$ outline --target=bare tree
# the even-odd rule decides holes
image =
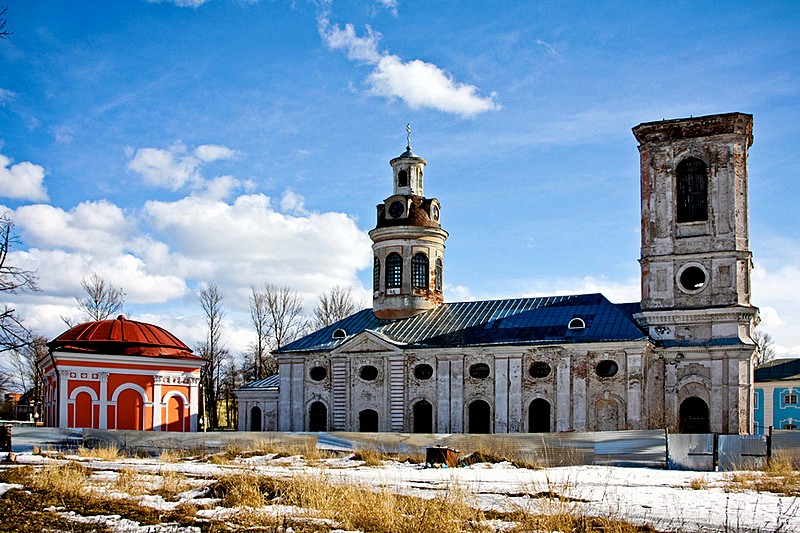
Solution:
[[[201,373],[201,379],[203,387],[203,393],[206,428],[213,429],[218,428],[218,414],[217,410],[220,391],[220,382],[225,361],[228,357],[228,352],[221,340],[221,327],[225,312],[222,303],[224,296],[216,284],[210,284],[200,292],[199,300],[205,316],[208,329],[207,337],[198,348],[200,355],[207,361]]]
[[[124,304],[125,293],[122,287],[118,288],[112,287],[110,283],[96,272],[92,271],[88,276],[82,279],[81,285],[87,295],[82,299],[76,298],[80,310],[85,321],[98,321],[105,320],[114,315],[118,314],[122,311]]]
[[[752,333],[752,338],[756,345],[756,366],[759,366],[775,358],[774,340],[770,334],[761,330],[755,329]]]
[[[13,230],[13,223],[8,214],[2,214],[0,218],[0,293],[16,293],[26,290],[38,290],[36,272],[23,269],[9,263],[9,254],[12,246],[19,242]],[[20,349],[31,342],[31,334],[16,314],[16,311],[4,302],[0,307],[0,352]]]
[[[43,378],[38,362],[48,354],[47,339],[41,336],[34,336],[31,342],[20,349],[9,352],[8,362],[14,374],[14,379],[18,385],[18,390],[23,393],[33,390],[36,401],[41,401],[41,393]]]
[[[349,316],[362,307],[363,302],[360,302],[355,295],[352,287],[335,286],[327,292],[320,295],[318,304],[313,311],[313,323],[314,329],[325,327],[337,322]]]
[[[265,291],[259,291],[255,287],[251,287],[250,306],[250,311],[251,321],[256,333],[256,341],[251,345],[252,365],[253,371],[251,376],[255,381],[267,377],[267,360],[270,356],[269,351],[270,315],[267,304],[267,299]]]
[[[267,283],[264,288],[264,292],[269,318],[270,337],[273,344],[273,348],[277,350],[301,336],[308,328],[308,321],[303,314],[303,300],[296,291],[286,286],[281,287]]]
[[[7,24],[6,13],[8,9],[8,4],[0,10],[0,39],[4,39],[8,37],[14,33],[14,32],[6,29]]]

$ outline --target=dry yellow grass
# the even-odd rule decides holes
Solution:
[[[372,467],[381,466],[384,461],[391,460],[392,457],[387,453],[374,449],[359,449],[354,454],[353,459],[357,461],[363,461],[365,466]]]
[[[133,496],[142,494],[145,492],[144,481],[143,477],[137,473],[134,469],[126,467],[119,471],[114,482],[114,488],[119,491]]]
[[[179,450],[167,449],[162,449],[159,455],[158,461],[166,463],[175,463],[179,462],[183,460],[185,456],[183,452]]]
[[[159,485],[155,493],[160,495],[166,500],[173,500],[178,494],[187,490],[190,488],[187,476],[180,472],[169,470],[161,470],[159,473]]]
[[[124,457],[120,452],[118,448],[113,446],[102,446],[104,447],[90,448],[78,447],[78,453],[80,457],[97,459],[105,461],[113,461],[118,460]]]
[[[35,490],[48,491],[67,498],[76,498],[85,497],[89,494],[87,488],[87,481],[91,471],[75,462],[71,462],[61,465],[46,465],[42,469],[29,471],[25,484]]]
[[[758,492],[768,492],[790,496],[800,496],[800,471],[794,469],[792,459],[787,456],[776,455],[771,458],[767,467],[763,472],[757,471],[746,471],[736,472],[730,475],[725,484],[725,491],[732,492],[750,490]]]
[[[708,480],[703,477],[697,477],[690,480],[689,484],[689,488],[693,490],[704,490],[708,488]]]

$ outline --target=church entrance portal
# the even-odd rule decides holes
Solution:
[[[327,407],[322,402],[316,401],[311,404],[309,411],[309,431],[314,432],[323,432],[327,431]]]
[[[468,433],[491,433],[491,408],[487,402],[482,400],[476,400],[469,404],[468,425]]]
[[[359,432],[379,432],[378,425],[378,414],[376,411],[369,409],[359,412]]]
[[[421,400],[415,404],[413,410],[414,423],[413,432],[416,433],[432,433],[433,427],[432,405],[425,400]]]
[[[550,405],[548,401],[541,398],[539,398],[532,401],[529,407],[529,432],[536,433],[550,432]]]
[[[262,413],[260,407],[255,406],[250,409],[250,431],[261,431],[262,425]]]
[[[698,397],[690,397],[683,401],[680,406],[679,413],[679,429],[680,433],[710,433],[709,408],[705,401]]]

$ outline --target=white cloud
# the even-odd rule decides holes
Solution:
[[[48,200],[48,195],[43,183],[45,172],[43,167],[30,162],[22,162],[12,165],[12,160],[0,153],[0,196],[8,198],[37,201]]]
[[[411,109],[428,108],[463,116],[473,116],[483,112],[501,108],[494,100],[494,95],[485,98],[478,96],[476,86],[458,83],[435,65],[418,60],[403,62],[395,55],[387,55],[382,58],[377,67],[368,78],[374,94],[386,97],[398,97],[405,101]]]
[[[398,0],[376,0],[378,4],[382,5],[382,6],[390,11],[393,15],[397,16],[398,12]]]
[[[618,282],[611,281],[605,277],[585,276],[580,278],[562,278],[536,281],[527,283],[527,289],[523,293],[523,297],[559,296],[566,295],[601,293],[611,302],[616,303],[638,302],[641,298],[639,278]]]
[[[305,207],[305,200],[303,196],[294,192],[290,189],[287,189],[283,194],[280,201],[281,211],[291,214],[307,214]]]
[[[133,230],[134,224],[127,219],[119,207],[109,202],[103,200],[95,202],[84,202],[68,211],[50,205],[40,204],[19,207],[13,215],[13,219],[28,246],[50,249],[76,250],[101,254],[118,253],[124,249],[126,236]]]
[[[194,151],[195,156],[204,162],[210,162],[223,159],[228,159],[232,158],[236,155],[235,151],[227,147],[219,145],[202,145],[197,147]]]
[[[147,147],[138,149],[132,154],[132,149],[126,148],[126,156],[132,157],[127,166],[128,169],[141,175],[148,184],[169,189],[175,191],[187,184],[194,187],[199,187],[206,185],[199,169],[203,164],[234,157],[237,152],[224,146],[216,145],[199,145],[191,154],[182,142],[177,141],[167,149]]]
[[[367,26],[366,35],[358,37],[352,24],[346,24],[342,30],[338,25],[331,26],[326,13],[319,17],[319,31],[327,47],[334,50],[344,50],[349,59],[375,66],[367,80],[373,94],[388,98],[401,98],[411,109],[428,108],[467,117],[491,110],[495,110],[501,107],[495,100],[496,96],[482,97],[478,95],[478,88],[473,85],[456,82],[453,78],[437,66],[420,60],[404,61],[398,56],[379,51],[378,46],[381,35]]]
[[[4,104],[14,99],[18,95],[12,91],[6,89],[0,88],[0,104]]]

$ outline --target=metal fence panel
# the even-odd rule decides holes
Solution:
[[[669,453],[668,464],[668,469],[679,470],[714,471],[714,434],[668,434],[667,443]]]
[[[64,429],[44,427],[32,427],[16,426],[11,428],[11,448],[14,453],[27,452],[31,452],[34,448],[60,450],[75,450],[83,443],[82,430],[78,429]]]
[[[771,444],[773,457],[782,456],[788,457],[792,460],[794,467],[800,469],[800,431],[796,430],[773,430],[772,435],[772,440]]]
[[[767,441],[766,436],[760,435],[718,435],[718,471],[727,471],[747,469],[752,470],[760,470],[766,467],[767,453]]]

